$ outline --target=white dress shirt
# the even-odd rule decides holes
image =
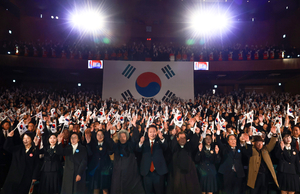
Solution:
[[[78,143],[74,145],[72,143],[73,153],[74,154],[78,146]]]

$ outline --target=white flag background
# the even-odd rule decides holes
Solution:
[[[152,98],[168,100],[174,95],[183,99],[194,99],[194,83],[193,62],[160,62],[138,61],[104,61],[103,80],[103,89],[102,96],[104,100],[110,97],[119,100],[123,98],[127,99],[127,98],[132,96],[136,99],[145,98]]]

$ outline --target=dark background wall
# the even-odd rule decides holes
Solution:
[[[195,94],[212,90],[217,84],[217,92],[227,93],[232,91],[241,89],[247,91],[253,91],[253,90],[265,92],[280,91],[295,93],[300,93],[299,80],[300,82],[300,58],[294,59],[285,59],[249,61],[222,61],[224,62],[214,61],[210,62],[210,71],[194,71],[194,82]],[[87,69],[87,60],[56,59],[50,58],[40,58],[5,55],[0,55],[0,78],[1,86],[25,85],[37,87],[68,88],[77,87],[78,82],[82,84],[82,87],[95,90],[102,91],[103,70]],[[16,84],[11,81],[16,79]],[[281,86],[277,85],[281,82]],[[105,60],[104,67],[105,69]]]

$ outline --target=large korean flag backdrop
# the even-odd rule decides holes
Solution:
[[[104,99],[111,97],[118,100],[123,98],[126,99],[133,96],[135,99],[146,98],[154,98],[160,100],[168,100],[174,96],[184,99],[193,99],[194,97],[193,63],[194,62],[169,62],[127,61],[104,61],[103,80],[103,91],[102,95]]]

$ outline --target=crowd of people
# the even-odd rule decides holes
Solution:
[[[7,54],[32,57],[58,58],[79,59],[123,60],[138,61],[220,61],[243,60],[263,60],[270,59],[293,58],[299,57],[299,50],[296,48],[287,48],[283,46],[267,45],[269,46],[247,45],[236,44],[232,46],[210,46],[197,44],[191,45],[185,45],[172,43],[154,43],[150,44],[132,42],[119,46],[113,46],[113,44],[97,43],[90,44],[66,43],[47,41],[41,41],[1,41],[2,45],[0,51],[1,54]]]
[[[298,117],[300,100],[299,95],[291,95],[287,93],[275,93],[267,94],[257,93],[233,92],[229,94],[201,94],[192,99],[186,100],[175,97],[167,102],[156,99],[130,99],[126,100],[103,99],[93,92],[76,91],[72,92],[64,91],[31,90],[19,88],[1,91],[0,106],[1,130],[0,136],[1,194],[25,194],[32,193],[49,194],[92,193],[133,194],[154,193],[158,194],[223,193],[231,194],[252,193],[261,194],[273,190],[283,193],[291,193],[300,192],[299,138],[300,134]]]

